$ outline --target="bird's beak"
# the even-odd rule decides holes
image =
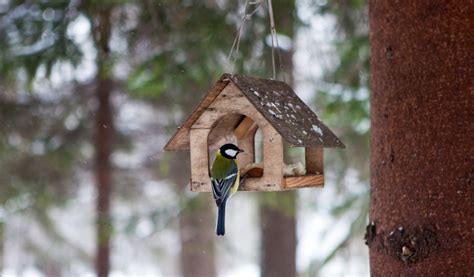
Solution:
[[[238,150],[239,153],[243,153],[245,151],[241,149]]]

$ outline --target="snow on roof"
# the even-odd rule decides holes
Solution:
[[[250,76],[224,74],[223,76],[230,79],[244,94],[255,107],[273,126],[286,141],[295,146],[305,146],[344,147],[343,143],[336,137],[328,127],[324,125],[305,103],[299,98],[289,85],[283,82],[272,80],[255,78]]]
[[[189,149],[189,130],[206,109],[214,100],[229,82],[233,82],[254,106],[288,143],[295,146],[316,146],[345,148],[344,144],[335,136],[329,128],[325,126],[311,110],[296,94],[289,85],[283,82],[272,80],[256,78],[242,75],[225,73],[210,90],[206,96],[190,116],[177,131],[165,147],[166,150],[182,150]]]

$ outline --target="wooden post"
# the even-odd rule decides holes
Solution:
[[[191,191],[210,191],[209,162],[207,139],[210,129],[190,129],[190,147],[191,169]]]
[[[238,140],[237,143],[239,148],[244,150],[245,152],[240,154],[238,157],[238,162],[241,168],[243,168],[249,164],[253,163],[254,161],[255,154],[254,143],[254,136],[252,135],[244,139]]]
[[[263,146],[263,154],[264,170],[262,180],[262,188],[270,188],[275,186],[283,190],[283,174],[282,170],[284,165],[283,158],[283,142],[282,138],[278,132],[268,123],[263,130],[264,141]]]

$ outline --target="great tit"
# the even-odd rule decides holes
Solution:
[[[238,154],[245,151],[239,149],[235,144],[223,144],[217,152],[211,168],[211,179],[213,194],[218,210],[218,216],[216,230],[216,235],[225,235],[225,210],[227,199],[238,190],[240,179],[240,170],[236,158]]]

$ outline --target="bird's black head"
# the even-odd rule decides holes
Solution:
[[[244,152],[243,150],[239,149],[236,145],[232,144],[225,144],[221,146],[219,151],[222,156],[228,159],[235,159],[239,153]]]

